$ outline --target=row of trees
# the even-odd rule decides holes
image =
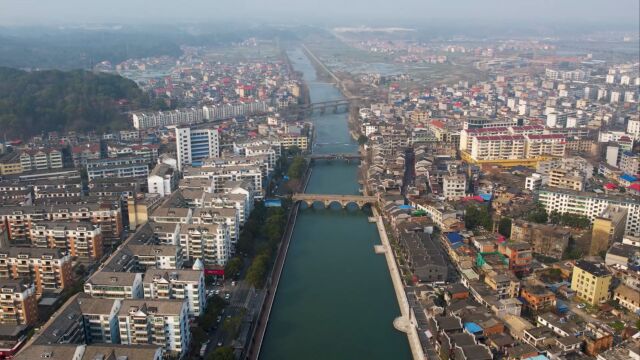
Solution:
[[[553,210],[549,216],[549,220],[552,224],[556,224],[578,228],[585,229],[590,227],[591,223],[588,217],[569,213],[560,213],[555,210]]]
[[[307,165],[305,158],[301,156],[296,156],[292,161],[292,162],[289,167],[287,174],[289,178],[298,180],[298,179],[302,178],[306,169]]]

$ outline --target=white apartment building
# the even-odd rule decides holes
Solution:
[[[234,254],[235,246],[238,240],[240,231],[239,224],[240,226],[239,211],[234,208],[227,208],[220,206],[208,206],[205,208],[195,208],[192,220],[194,224],[226,224],[229,230],[229,234],[231,246],[231,250]]]
[[[119,344],[120,342],[117,314],[121,306],[121,300],[117,299],[94,298],[84,295],[80,295],[76,300],[79,306],[83,319],[85,337],[88,343],[104,343]]]
[[[241,193],[235,193],[232,191],[230,192],[214,194],[210,197],[206,197],[203,206],[204,208],[211,207],[215,207],[232,208],[238,211],[239,222],[241,226],[245,224],[253,208],[254,201],[253,200],[253,194],[249,200],[246,195]]]
[[[548,213],[550,213],[555,210],[560,213],[569,213],[586,216],[593,222],[595,218],[601,215],[609,205],[616,205],[627,209],[627,214],[625,234],[633,236],[640,236],[640,202],[628,197],[607,195],[554,188],[543,188],[538,193],[538,201],[544,206]]]
[[[204,106],[202,110],[204,119],[211,121],[214,120],[219,120],[228,119],[239,116],[249,115],[267,112],[269,109],[269,103],[262,101],[256,101],[252,102],[243,102],[232,104],[227,104],[208,106]]]
[[[218,265],[222,266],[226,265],[230,255],[230,250],[231,246],[229,230],[226,224],[190,224],[181,226],[180,233],[180,245],[183,249],[185,258],[192,260],[201,259],[204,264]]]
[[[118,320],[121,344],[128,345],[151,344],[162,346],[164,350],[175,355],[181,359],[189,349],[190,335],[188,317],[188,306],[186,300],[145,300],[124,300],[118,313]]]
[[[172,191],[176,189],[178,181],[178,177],[176,172],[169,165],[165,164],[157,164],[152,171],[149,176],[147,180],[148,184],[148,189],[149,193],[154,193],[164,197],[170,195]]]
[[[242,181],[246,180],[252,183],[255,194],[255,198],[261,199],[263,196],[263,174],[259,166],[250,164],[248,165],[233,165],[217,167],[204,167],[200,168],[190,167],[186,167],[183,172],[184,178],[208,178],[212,180],[213,188],[213,192],[220,192],[226,182],[233,181]]]
[[[520,159],[525,157],[526,140],[523,135],[495,135],[491,136],[477,136],[472,139],[471,157],[475,160],[499,160]]]
[[[465,196],[466,190],[466,176],[463,174],[451,174],[443,176],[443,195],[446,199],[451,200],[457,200]]]
[[[97,167],[87,168],[88,180],[92,180],[98,178],[123,178],[127,177],[144,178],[148,177],[149,173],[149,168],[147,164],[124,164],[120,165],[112,165]]]
[[[20,161],[23,171],[41,170],[63,168],[62,151],[55,149],[28,149],[20,152]]]
[[[132,113],[132,119],[133,127],[138,130],[143,130],[143,129],[176,125],[181,125],[194,124],[202,122],[204,118],[202,109],[190,108],[188,109],[180,109],[168,111],[163,111],[151,113]]]
[[[532,175],[526,177],[525,180],[525,189],[532,191],[539,189],[542,185],[543,181],[543,178],[541,174],[537,173],[533,173]]]
[[[636,141],[640,140],[640,119],[630,119],[627,125],[627,129],[626,133],[628,134]]]
[[[217,129],[192,129],[188,127],[178,127],[176,130],[176,149],[178,170],[182,171],[185,165],[189,165],[207,158],[219,156],[219,135]]]
[[[528,158],[535,158],[544,155],[548,155],[561,157],[564,156],[566,148],[566,136],[559,134],[531,134],[525,135],[526,139],[526,149],[525,156]]]
[[[135,299],[142,298],[143,294],[142,279],[142,273],[96,271],[84,285],[84,293],[97,298],[118,299]]]
[[[150,269],[145,273],[143,282],[145,299],[178,299],[187,301],[189,316],[196,317],[204,312],[206,304],[204,272],[201,270],[173,270],[169,271],[157,269]]]

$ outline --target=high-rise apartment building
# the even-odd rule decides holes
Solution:
[[[176,130],[176,149],[178,170],[182,171],[184,165],[189,165],[207,158],[219,156],[219,137],[217,129],[194,129],[187,127],[178,127]]]

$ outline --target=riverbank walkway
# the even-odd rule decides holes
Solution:
[[[381,239],[382,245],[385,249],[384,253],[387,263],[398,302],[401,312],[401,316],[395,319],[393,323],[395,328],[407,334],[412,355],[414,360],[423,360],[427,359],[424,353],[418,334],[414,316],[412,315],[407,296],[404,290],[404,286],[395,260],[394,253],[389,241],[383,221],[376,208],[372,208],[374,216],[377,220],[376,225]]]

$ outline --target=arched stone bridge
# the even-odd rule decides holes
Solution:
[[[315,202],[320,202],[324,204],[324,206],[328,208],[333,203],[337,203],[344,207],[351,203],[355,204],[361,208],[366,205],[373,205],[377,202],[377,198],[373,196],[349,195],[320,194],[315,194],[297,193],[292,196],[293,201],[296,202],[300,201],[305,203],[311,208]]]

